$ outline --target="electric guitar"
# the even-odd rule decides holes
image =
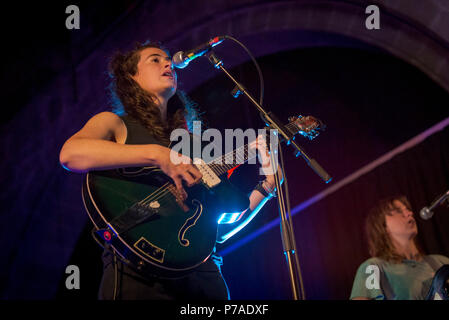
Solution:
[[[86,174],[82,188],[82,196],[85,208],[95,227],[95,235],[112,247],[122,260],[142,271],[148,271],[164,276],[172,276],[195,268],[207,259],[212,252],[216,242],[218,222],[223,213],[235,213],[244,211],[249,205],[248,196],[238,190],[228,181],[226,173],[236,165],[238,153],[244,157],[243,162],[240,155],[239,164],[257,156],[257,150],[252,150],[246,145],[206,164],[204,161],[195,165],[203,175],[201,182],[186,190],[188,196],[186,200],[182,200],[172,180],[157,167],[122,168],[100,171],[92,171]],[[300,117],[291,118],[286,128],[293,134],[300,134],[310,139],[315,138],[324,127],[320,120],[310,116]]]

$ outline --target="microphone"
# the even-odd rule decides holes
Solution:
[[[203,55],[207,52],[213,47],[221,43],[226,38],[223,36],[219,36],[210,40],[206,43],[186,52],[179,51],[173,55],[172,62],[173,67],[180,68],[184,68],[193,60]]]
[[[421,209],[420,213],[420,217],[425,220],[426,220],[430,219],[433,215],[434,213],[435,212],[431,211],[441,204],[447,199],[449,198],[449,191],[448,191],[440,197],[431,204],[430,207],[425,207]]]

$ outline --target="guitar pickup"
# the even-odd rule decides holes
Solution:
[[[199,158],[195,158],[193,162],[201,173],[202,175],[202,182],[206,187],[211,188],[215,187],[216,186],[221,183],[221,180],[209,166],[203,160]]]

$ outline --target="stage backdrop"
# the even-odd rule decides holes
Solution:
[[[313,48],[290,51],[260,59],[266,81],[264,105],[285,122],[288,116],[300,114],[317,116],[328,125],[327,130],[311,142],[299,137],[296,141],[333,176],[334,180],[328,186],[299,158],[295,158],[291,149],[283,147],[292,209],[318,194],[338,183],[347,176],[413,138],[449,116],[449,95],[416,69],[401,61],[376,50],[364,49]],[[415,213],[449,188],[449,129],[445,128],[411,149],[399,154],[385,163],[295,215],[293,221],[307,299],[345,299],[349,297],[355,272],[360,263],[369,258],[363,233],[364,218],[368,210],[379,199],[396,194],[404,194],[409,198]],[[283,252],[278,224],[257,237],[253,237],[279,216],[273,199],[245,230],[218,248],[224,255],[224,274],[234,299],[290,299],[291,293],[286,263]],[[210,126],[221,128],[259,128],[263,124],[254,108],[243,98],[236,101],[230,97],[231,83],[223,76],[219,76],[191,94],[200,104],[206,106]],[[424,222],[418,218],[419,236],[427,252],[449,255],[449,209],[439,208],[431,221]],[[259,179],[256,169],[247,165],[237,169],[232,178],[234,183],[249,191]],[[250,62],[232,71],[258,97],[257,76]]]
[[[283,147],[292,209],[417,135],[449,116],[449,98],[446,92],[413,67],[382,52],[368,47],[363,49],[335,48],[314,48],[294,50],[264,57],[259,60],[265,77],[265,105],[284,121],[290,116],[299,114],[316,116],[327,124],[327,129],[311,142],[298,136],[297,142],[333,176],[333,180],[328,186],[299,158],[295,158],[291,149]],[[409,197],[415,212],[449,188],[448,165],[448,129],[433,135],[415,147],[399,155],[294,216],[294,228],[307,299],[348,299],[356,269],[368,256],[363,235],[363,220],[368,209],[379,199],[394,194],[404,194]],[[272,200],[248,226],[224,244],[217,247],[224,257],[223,272],[233,299],[291,299],[291,291],[285,259],[282,249],[279,227],[275,225],[258,236],[252,237],[278,217],[276,203]],[[204,112],[204,130],[208,127],[219,128],[223,133],[226,128],[259,128],[264,125],[258,114],[244,98],[234,99],[230,95],[233,85],[217,71],[217,76],[189,94]],[[83,270],[84,280],[82,293],[65,290],[62,273],[57,298],[95,298],[101,271],[100,250],[88,235],[92,225],[88,223],[68,264],[77,264]],[[430,222],[418,221],[420,239],[428,252],[449,255],[448,229],[449,223],[449,211],[441,208]],[[250,191],[261,178],[255,165],[243,165],[231,176],[231,181],[244,191]],[[257,75],[251,63],[246,63],[230,70],[258,97]],[[183,73],[180,71],[181,89]],[[80,206],[78,214],[84,215]],[[76,174],[72,179],[79,180]]]
[[[350,293],[355,272],[360,263],[369,257],[365,240],[363,236],[363,222],[369,208],[379,199],[397,194],[403,194],[408,197],[416,213],[444,191],[449,189],[449,128],[430,137],[421,144],[395,157],[390,161],[294,216],[294,227],[298,252],[302,270],[307,299],[347,299]],[[225,256],[224,273],[227,278],[233,298],[244,299],[250,296],[259,299],[288,299],[290,295],[289,281],[285,259],[283,258],[279,227],[277,226]],[[424,221],[417,217],[419,232],[418,237],[427,253],[449,255],[449,209],[445,207],[436,208],[434,217],[428,221]],[[290,198],[295,200],[295,195],[300,189],[290,189]]]
[[[3,220],[0,236],[3,247],[0,262],[0,283],[1,297],[7,299],[41,299],[82,297],[95,298],[101,273],[100,250],[88,236],[90,229],[81,199],[82,176],[65,171],[58,163],[59,150],[66,139],[75,132],[94,114],[108,109],[106,62],[111,50],[104,49],[89,57],[88,61],[73,72],[62,76],[45,90],[39,91],[26,108],[17,112],[12,120],[2,126],[0,141],[4,154],[1,165]],[[260,57],[260,62],[265,78],[265,105],[284,121],[291,115],[313,115],[323,120],[329,127],[313,142],[298,138],[306,149],[334,178],[329,186],[324,184],[300,158],[296,159],[290,150],[285,147],[286,167],[289,181],[292,209],[318,193],[449,116],[449,101],[447,92],[414,67],[383,52],[350,41],[353,48],[329,48],[321,47],[296,50]],[[367,208],[379,198],[392,193],[403,193],[409,196],[416,211],[447,189],[447,137],[436,134],[415,148],[414,156],[403,158],[409,151],[296,215],[294,221],[298,251],[305,280],[307,299],[346,299],[349,295],[353,276],[358,264],[367,258],[362,235],[362,221]],[[273,200],[243,232],[217,249],[224,254],[223,272],[228,282],[232,299],[287,299],[291,297],[278,228],[273,228],[231,252],[232,247],[277,217],[275,202]],[[203,110],[209,126],[219,128],[257,128],[263,125],[258,115],[244,99],[234,100],[229,93],[233,87],[225,77],[218,76],[188,92]],[[447,237],[447,211],[441,211],[430,221],[419,225],[425,248],[430,252],[448,254]],[[78,291],[57,290],[57,283],[65,280],[65,266],[76,263],[81,269],[82,289]],[[233,182],[244,190],[251,190],[260,178],[255,167],[243,166],[233,175]],[[230,70],[254,93],[258,94],[257,78],[252,64],[246,63]],[[180,87],[192,77],[192,68],[180,72]],[[233,48],[227,55],[244,55],[244,51]],[[213,68],[204,60],[197,60],[207,68]],[[347,45],[348,41],[338,39],[335,43]],[[438,145],[424,148],[431,141]]]

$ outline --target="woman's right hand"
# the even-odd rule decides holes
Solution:
[[[178,153],[166,147],[158,146],[155,157],[156,159],[156,165],[168,176],[173,180],[175,184],[177,189],[184,200],[187,198],[187,193],[183,187],[183,181],[185,181],[187,186],[190,187],[196,184],[201,180],[202,176],[201,172],[192,164],[192,160],[188,157]],[[173,158],[177,161],[172,161]]]

